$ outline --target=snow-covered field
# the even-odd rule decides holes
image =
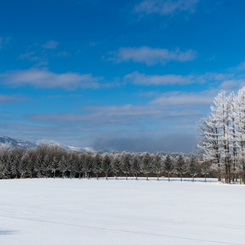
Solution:
[[[227,185],[216,183],[183,182],[151,181],[96,180],[42,179],[24,180],[0,180],[0,245],[32,245],[36,244],[49,245],[83,244],[96,245],[105,244],[109,245],[146,244],[190,245],[195,244],[245,244],[245,185]]]

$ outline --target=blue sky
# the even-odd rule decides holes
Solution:
[[[132,1],[78,0],[21,1],[5,0],[0,2],[0,57],[1,61],[0,72],[0,133],[6,136],[33,141],[44,139],[52,139],[64,144],[105,150],[156,151],[176,151],[191,152],[196,144],[196,122],[207,114],[214,97],[221,89],[237,91],[244,84],[245,74],[245,41],[244,14],[245,2],[201,0],[144,0]]]

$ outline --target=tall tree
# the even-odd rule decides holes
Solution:
[[[204,176],[205,178],[205,183],[206,181],[206,176],[210,173],[210,169],[211,165],[209,161],[204,161],[201,166],[201,172]]]
[[[34,170],[37,174],[37,177],[40,178],[41,176],[41,170],[42,162],[43,162],[41,154],[38,154],[35,161],[34,166]]]
[[[168,175],[168,181],[169,183],[170,179],[169,175],[173,172],[174,168],[174,166],[171,158],[169,154],[166,156],[166,158],[164,162],[163,168],[164,170]]]
[[[53,173],[53,178],[55,179],[56,172],[58,168],[58,162],[59,162],[56,157],[57,156],[54,156],[51,163],[51,169]]]
[[[81,179],[81,175],[83,171],[83,167],[85,160],[85,156],[82,154],[80,154],[77,158],[75,162],[75,170],[79,175],[79,179]]]
[[[103,159],[102,162],[102,173],[103,171],[106,175],[106,181],[108,178],[108,174],[110,170],[111,166],[109,165],[111,165],[111,161],[108,155],[109,154],[106,154]]]
[[[135,175],[136,177],[136,181],[137,179],[137,177],[141,170],[140,162],[137,156],[134,156],[131,167],[131,173]]]
[[[158,155],[160,154],[156,154],[154,157],[153,161],[153,165],[152,170],[153,168],[153,173],[157,175],[157,179],[159,182],[159,176],[162,172],[162,170],[161,157]]]
[[[50,165],[51,161],[48,155],[45,155],[44,160],[43,160],[41,168],[42,168],[42,172],[43,170],[44,172],[47,180],[48,175],[48,172],[50,168]]]
[[[127,181],[127,176],[130,172],[131,165],[130,164],[130,159],[128,154],[125,154],[125,156],[123,158],[122,168],[121,169],[124,174],[126,174],[126,179]]]
[[[60,160],[58,164],[58,169],[62,174],[62,180],[64,177],[65,173],[67,170],[67,164],[65,156],[63,155]]]
[[[149,153],[147,152],[143,158],[143,163],[141,167],[141,171],[146,175],[146,179],[148,182],[148,176],[151,172],[152,170],[151,161]]]
[[[190,162],[188,167],[188,171],[191,176],[192,176],[192,180],[194,183],[194,178],[198,173],[198,168],[196,160],[194,156],[192,155],[191,154]]]
[[[175,171],[179,176],[180,174],[181,180],[182,182],[182,178],[183,174],[185,174],[187,171],[187,166],[186,162],[185,162],[183,157],[181,153],[178,158],[177,162],[175,166]]]
[[[86,155],[85,161],[83,165],[83,170],[85,173],[88,179],[89,179],[90,173],[92,171],[93,163],[93,158],[91,154],[90,153]]]
[[[102,159],[99,153],[97,153],[94,159],[93,164],[93,171],[96,175],[97,181],[98,179],[99,174],[102,172],[101,166],[102,164]]]

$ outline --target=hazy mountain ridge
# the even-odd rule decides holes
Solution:
[[[28,141],[16,139],[5,136],[0,136],[0,145],[5,144],[5,145],[9,145],[11,147],[18,147],[24,149],[31,147],[34,147],[34,149],[37,145],[37,143],[35,143]],[[73,151],[84,152],[91,151],[95,151],[90,147],[83,147],[67,146],[63,145],[64,149],[69,151],[69,150]]]

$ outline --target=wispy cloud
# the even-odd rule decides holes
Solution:
[[[70,53],[65,51],[61,51],[63,52],[60,52],[56,55],[59,57],[63,57],[70,56]]]
[[[12,95],[0,94],[0,103],[10,103],[16,101],[24,101],[29,99],[21,95]]]
[[[114,52],[109,53],[110,57],[106,60],[111,60],[117,63],[133,61],[134,62],[144,63],[147,65],[154,65],[158,63],[160,63],[164,65],[166,62],[173,61],[185,62],[194,60],[197,56],[197,52],[194,50],[180,51],[180,49],[178,48],[174,49],[176,50],[172,50],[157,48],[152,48],[147,46],[144,46],[140,47],[126,47],[128,48],[123,47],[118,50]]]
[[[22,60],[26,59],[30,61],[39,61],[40,59],[41,58],[37,56],[36,57],[35,52],[28,52],[30,53],[23,54],[18,57],[18,59],[22,59]]]
[[[46,54],[44,53],[40,56],[36,55],[36,52],[28,52],[28,53],[20,55],[18,58],[18,59],[25,60],[29,60],[31,62],[35,62],[35,67],[37,67],[46,66],[48,63],[48,61],[46,57]]]
[[[175,13],[183,11],[187,11],[191,12],[191,13],[195,11],[196,4],[198,3],[198,0],[145,0],[135,6],[134,11],[138,13],[147,14],[157,13],[161,15],[172,15]]]
[[[20,70],[8,72],[0,74],[0,82],[8,86],[17,87],[27,84],[40,88],[53,88],[58,87],[66,89],[74,89],[78,87],[89,88],[98,88],[102,85],[98,82],[104,79],[101,77],[93,77],[92,74],[82,74],[69,72],[60,74],[54,73],[50,71],[43,69],[33,69],[26,70]]]
[[[198,84],[214,81],[229,81],[234,78],[234,74],[232,73],[207,73],[199,75],[195,74],[196,75],[178,75],[174,74],[158,75],[147,75],[144,73],[140,73],[136,70],[135,72],[128,74],[123,77],[123,82],[126,83],[132,83],[136,85],[144,85],[148,86],[155,85],[153,86],[166,85],[183,85],[195,83],[200,83]]]
[[[57,47],[59,43],[55,41],[48,41],[43,45],[42,46],[43,48],[48,49],[53,49],[57,48]]]
[[[175,124],[182,124],[183,119],[185,119],[185,123],[190,124],[195,124],[196,120],[203,115],[203,110],[200,110],[200,107],[204,107],[208,108],[212,102],[213,98],[213,92],[209,97],[208,93],[185,93],[178,92],[174,93],[165,93],[152,100],[147,105],[134,105],[130,104],[105,106],[83,106],[79,108],[84,112],[78,113],[61,113],[37,114],[27,115],[26,119],[41,123],[47,123],[55,125],[53,126],[64,125],[83,127],[118,127],[128,125],[135,127],[142,126],[141,120],[151,121],[151,125],[154,126],[159,120],[167,124],[171,123]]]
[[[190,75],[191,76],[173,75],[175,74],[165,75],[147,75],[143,73],[140,73],[136,71],[130,74],[128,74],[123,78],[124,82],[131,82],[137,85],[168,85],[168,84],[172,85],[177,84],[181,84],[181,85],[193,83],[194,77]]]

